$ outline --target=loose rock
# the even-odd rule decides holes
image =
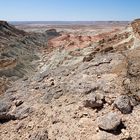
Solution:
[[[121,124],[121,120],[119,116],[120,115],[118,115],[115,113],[111,112],[107,114],[102,117],[101,116],[98,120],[98,124],[99,128],[107,131],[116,130],[119,125]]]
[[[90,97],[83,102],[83,104],[85,107],[98,108],[102,107],[103,105],[103,101],[102,100],[98,100],[95,96],[92,96]]]
[[[126,114],[131,113],[132,109],[129,97],[127,95],[123,95],[117,98],[116,99],[114,103],[115,106],[124,114]]]
[[[3,101],[5,100],[0,100],[0,122],[7,120],[11,120],[12,118],[12,116],[8,113],[11,107],[11,104],[8,102]]]
[[[32,108],[31,108],[27,106],[21,106],[17,107],[13,113],[13,115],[14,115],[16,119],[23,119],[27,117],[28,117],[29,114],[33,111]]]

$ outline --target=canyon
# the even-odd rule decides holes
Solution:
[[[62,25],[54,24],[15,24],[15,26],[5,21],[0,21],[0,139],[3,140],[87,140],[140,140],[140,62],[140,18],[130,22],[110,22],[82,23],[66,24]]]

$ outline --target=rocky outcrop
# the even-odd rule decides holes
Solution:
[[[0,21],[0,39],[4,38],[8,38],[6,39],[13,37],[17,37],[21,36],[21,37],[27,34],[24,32],[24,31],[16,29],[15,27],[9,24],[5,21]]]
[[[134,20],[131,24],[132,27],[135,35],[138,37],[140,36],[140,19],[135,19],[137,20]]]
[[[63,36],[58,37],[53,39],[48,42],[49,47],[57,48],[59,47],[63,47],[70,50],[72,49],[81,48],[85,48],[91,45],[93,45],[91,44],[97,42],[101,41],[100,42],[106,38],[106,39],[110,39],[107,37],[111,36],[115,36],[115,33],[116,35],[119,31],[118,30],[114,30],[114,31],[104,33],[96,35],[81,35],[69,34],[65,33],[61,35]],[[117,38],[119,38],[118,36]],[[117,43],[117,40],[116,41]]]
[[[5,77],[1,77],[0,80],[0,95],[5,92],[8,88],[9,83],[7,78]]]
[[[47,43],[48,39],[50,39],[56,36],[59,36],[59,32],[58,34],[55,29],[49,30],[43,33],[28,33],[21,30],[17,29],[13,26],[9,24],[5,21],[0,21],[0,77],[2,77],[4,76],[13,81],[14,79],[14,81],[25,76],[30,76],[36,71],[37,63],[34,62],[38,60],[41,54],[40,55],[42,49],[46,47],[47,47]]]

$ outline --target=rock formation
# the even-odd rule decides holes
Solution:
[[[37,63],[35,65],[34,61],[40,60],[39,59],[40,56],[38,55],[42,47],[47,45],[47,40],[59,35],[60,34],[55,31],[57,30],[49,30],[42,34],[30,33],[25,32],[21,30],[15,28],[14,26],[10,25],[5,21],[0,21],[0,77],[4,77],[3,76],[9,79],[10,80],[16,80],[25,76],[29,76],[36,71]]]

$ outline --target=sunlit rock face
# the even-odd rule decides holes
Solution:
[[[131,24],[132,27],[134,32],[138,38],[139,36],[140,38],[140,19],[135,19],[137,20],[134,20]]]

